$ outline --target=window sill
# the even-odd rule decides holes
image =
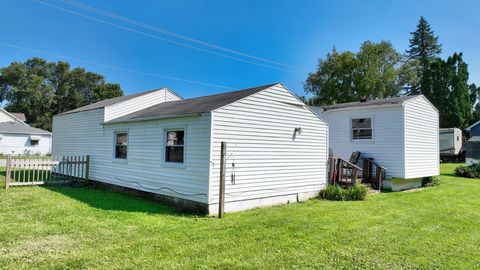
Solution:
[[[162,162],[162,167],[177,168],[184,168],[186,167],[185,163],[181,163],[169,162],[164,162],[166,161]]]
[[[112,163],[117,163],[128,164],[128,159],[124,159],[114,158],[112,159]]]
[[[374,143],[374,140],[372,139],[351,139],[351,142],[356,143]]]

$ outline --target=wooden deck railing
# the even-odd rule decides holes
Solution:
[[[375,162],[374,162],[372,158],[363,158],[363,168],[349,162],[341,158],[335,158],[331,157],[333,158],[329,158],[329,180],[331,184],[338,184],[350,186],[356,183],[367,183],[380,190],[383,185],[384,175],[387,170],[382,166]],[[360,173],[361,177],[358,177]]]
[[[358,178],[358,174],[363,172],[363,169],[354,164],[351,163],[341,158],[329,158],[330,170],[329,174],[330,178],[330,182],[334,184],[352,185],[356,183],[359,179]]]
[[[362,178],[364,179],[364,182],[369,183],[373,186],[379,190],[381,190],[383,185],[384,175],[385,174],[387,170],[382,166],[375,162],[374,162],[372,158],[363,158],[363,174]]]
[[[31,158],[13,157],[9,155],[6,160],[5,189],[15,186],[40,185],[48,183],[55,183],[66,182],[74,180],[88,180],[89,174],[90,156],[70,156]]]

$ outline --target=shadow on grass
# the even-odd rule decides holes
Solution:
[[[457,177],[460,177],[458,176],[454,173],[442,173],[441,176]]]
[[[158,202],[130,195],[122,194],[117,192],[89,187],[74,188],[70,187],[65,187],[45,186],[44,188],[84,203],[94,208],[110,211],[131,212],[145,213],[149,214],[160,215],[183,216],[187,217],[195,215],[183,212],[182,212],[174,208]]]

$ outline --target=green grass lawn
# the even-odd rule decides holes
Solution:
[[[102,269],[215,269],[270,269],[417,269],[422,268],[469,269],[480,268],[480,180],[458,178],[453,175],[454,164],[442,164],[441,186],[410,192],[386,193],[370,196],[363,202],[337,202],[316,200],[300,203],[229,214],[223,219],[180,214],[165,206],[137,198],[90,188],[65,188],[19,187],[0,191],[0,269],[44,268],[53,269],[97,268]]]

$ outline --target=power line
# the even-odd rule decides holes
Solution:
[[[127,27],[100,19],[96,18],[80,13],[64,8],[58,6],[38,0],[31,0],[43,5],[47,6],[78,16],[114,27],[127,31],[143,35],[152,38],[170,43],[187,48],[196,50],[230,59],[259,66],[283,71],[294,72],[291,70],[254,62],[240,58],[224,54],[201,48],[193,46],[172,40],[161,37],[131,28]]]
[[[120,67],[91,61],[72,57],[34,49],[18,46],[13,44],[5,43],[0,41],[0,46],[8,47],[26,51],[48,55],[60,58],[69,59],[75,61],[86,63],[99,66],[105,67],[122,71],[134,73],[156,77],[176,81],[192,84],[231,90],[236,88],[220,85],[190,80],[175,77],[159,74],[141,71]]]
[[[90,11],[99,14],[118,20],[140,27],[161,33],[167,35],[180,39],[208,47],[223,51],[256,60],[290,68],[294,68],[296,67],[269,59],[245,53],[214,44],[208,42],[193,38],[183,35],[164,29],[151,25],[122,16],[117,14],[93,7],[82,3],[71,0],[59,0],[70,5]]]

